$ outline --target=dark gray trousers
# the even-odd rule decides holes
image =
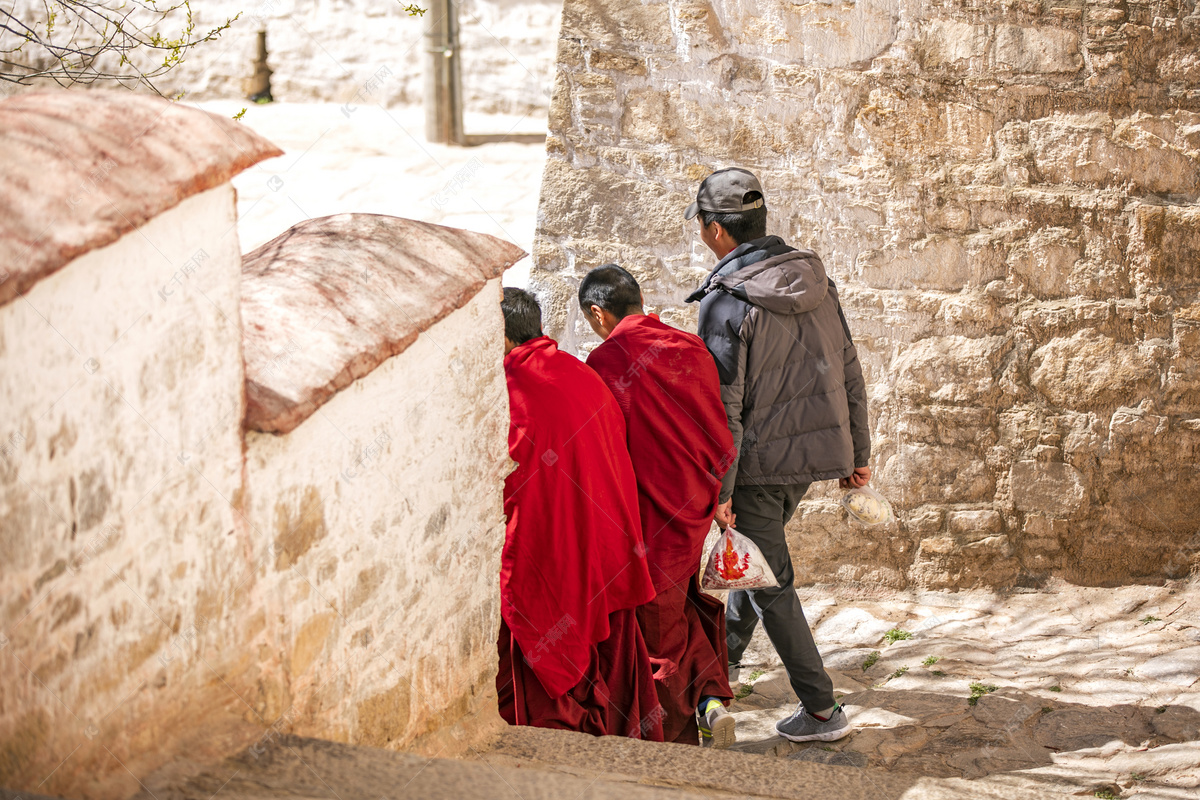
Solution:
[[[794,573],[785,535],[785,527],[810,484],[777,486],[737,485],[732,496],[736,530],[749,538],[759,547],[781,584],[771,589],[730,591],[727,599],[726,618],[728,656],[731,664],[739,663],[760,618],[771,642],[786,668],[792,688],[807,710],[820,711],[835,706],[832,682],[826,672],[794,587]]]

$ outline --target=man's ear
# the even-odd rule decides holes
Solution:
[[[603,309],[597,305],[594,304],[589,306],[588,313],[599,324],[603,325]]]

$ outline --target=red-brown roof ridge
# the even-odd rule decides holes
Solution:
[[[520,247],[489,235],[407,219],[373,214],[343,214],[304,221],[244,257],[241,307],[247,395],[246,429],[280,434],[289,432],[345,387],[409,347],[420,334],[469,301],[490,281],[526,255]],[[439,344],[452,351],[452,341]]]
[[[0,306],[81,255],[111,243],[189,197],[229,181],[236,174],[261,161],[283,154],[279,148],[237,121],[157,97],[119,90],[60,90],[23,93],[0,101]]]

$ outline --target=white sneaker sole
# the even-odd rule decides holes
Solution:
[[[848,724],[842,728],[831,731],[813,734],[803,735],[793,735],[787,734],[777,729],[777,735],[790,741],[795,742],[818,741],[834,741],[845,737],[852,729],[852,725]]]
[[[736,743],[736,720],[732,715],[723,714],[714,721],[712,728],[711,747],[715,749],[726,749]]]

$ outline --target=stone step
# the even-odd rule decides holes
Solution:
[[[255,746],[221,763],[183,776],[171,775],[171,769],[147,779],[132,800],[299,800],[373,800],[417,797],[426,800],[490,799],[517,800],[702,800],[734,794],[747,800],[770,800],[781,795],[749,793],[744,789],[713,791],[705,780],[703,790],[687,787],[687,774],[679,772],[680,781],[641,781],[627,776],[634,761],[612,780],[599,772],[583,775],[532,761],[521,763],[506,752],[487,753],[480,758],[463,760],[423,757],[414,754],[292,736],[280,736],[261,746]],[[849,774],[843,786],[840,774],[817,770],[801,773],[823,782],[823,796],[831,800],[896,797],[900,794],[882,794],[869,782]],[[562,735],[539,738],[518,736],[506,746],[510,752],[516,741],[539,742],[542,757],[551,751],[568,756],[571,751],[587,751],[587,735],[549,731]],[[677,745],[650,745],[623,740],[650,754],[650,764],[663,761],[661,753],[686,755],[689,748]],[[935,794],[937,800],[966,797],[958,794]],[[758,781],[754,786],[768,788],[766,782]]]
[[[579,733],[514,726],[505,730],[490,750],[479,754],[479,760],[498,769],[539,770],[547,774],[558,773],[609,785],[613,797],[622,797],[635,787],[656,786],[697,791],[708,797],[731,795],[771,798],[779,800],[810,800],[815,796],[839,800],[1044,800],[1054,793],[1041,790],[1031,791],[995,782],[944,778],[927,778],[909,774],[892,774],[880,770],[785,759],[735,751],[717,751],[679,744],[643,742],[621,737],[594,737]]]
[[[488,748],[460,761],[282,734],[213,766],[193,769],[187,774],[167,768],[147,778],[133,800],[259,800],[379,800],[385,798],[536,800],[565,797],[574,800],[701,800],[734,796],[748,800],[810,800],[814,795],[829,800],[1041,800],[1049,795],[1004,785],[904,775],[685,746],[532,728],[509,728]],[[17,795],[0,792],[0,800],[9,800]]]

